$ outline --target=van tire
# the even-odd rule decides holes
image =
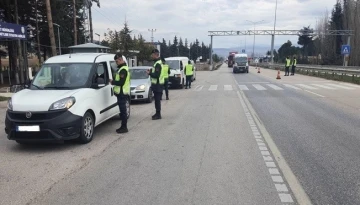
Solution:
[[[78,142],[82,144],[86,144],[92,141],[94,133],[94,125],[95,123],[93,115],[89,112],[86,112],[83,117],[82,119],[82,123],[80,133],[80,135],[78,139]]]
[[[184,79],[183,77],[181,84],[180,83],[180,88],[183,89],[184,87]]]

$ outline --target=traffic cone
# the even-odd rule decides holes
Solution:
[[[278,73],[276,79],[281,79],[280,74],[280,70],[278,70]]]
[[[260,67],[258,67],[258,73],[260,73]]]

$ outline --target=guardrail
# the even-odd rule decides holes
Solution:
[[[328,79],[354,83],[356,84],[360,84],[360,67],[354,66],[350,66],[346,67],[342,66],[336,66],[308,65],[300,65],[300,64],[296,66],[296,73],[306,75],[319,77]],[[286,65],[282,64],[259,63],[257,66],[264,68],[284,71],[285,70],[285,66]],[[253,63],[249,65],[256,66],[257,65],[253,64]]]

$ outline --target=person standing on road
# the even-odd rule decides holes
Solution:
[[[166,96],[166,100],[169,100],[169,93],[168,88],[169,76],[170,72],[169,65],[167,65],[165,60],[166,59],[162,58],[162,70],[164,78],[164,87]]]
[[[126,133],[128,132],[127,123],[127,111],[126,102],[128,101],[130,93],[130,78],[129,69],[125,62],[121,53],[117,53],[114,57],[114,61],[115,60],[118,67],[118,69],[116,73],[115,72],[114,80],[110,80],[110,84],[114,85],[114,93],[117,98],[117,102],[120,110],[121,126],[120,128],[115,131],[120,134],[122,133]]]
[[[295,75],[295,71],[297,63],[297,60],[295,56],[293,57],[292,66],[291,75]]]
[[[191,87],[191,83],[194,69],[193,64],[192,66],[191,61],[188,61],[188,63],[185,67],[184,74],[185,72],[186,78],[186,84],[185,88],[186,90],[189,86],[189,90]]]
[[[285,72],[285,76],[289,76],[291,61],[289,55],[288,57],[287,55],[286,59]]]
[[[151,56],[154,61],[154,64],[152,69],[147,71],[148,75],[150,75],[151,79],[151,87],[154,94],[154,95],[156,114],[152,116],[152,119],[155,120],[161,119],[161,98],[163,90],[164,84],[164,74],[162,71],[162,62],[159,55],[159,50],[155,49],[154,49]]]

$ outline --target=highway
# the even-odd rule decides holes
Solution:
[[[276,80],[276,71],[262,69],[260,74],[252,67],[249,74],[233,74],[225,64],[219,70],[197,72],[197,79],[190,90],[170,90],[170,101],[162,101],[162,120],[152,122],[151,117],[154,111],[154,104],[138,103],[132,105],[132,115],[128,123],[129,133],[120,136],[114,132],[120,123],[116,118],[97,127],[94,140],[90,144],[80,145],[69,142],[64,144],[22,146],[8,140],[4,132],[0,136],[0,192],[1,204],[260,204],[360,204],[359,186],[360,182],[359,164],[360,130],[360,86],[299,75],[285,77],[281,72],[281,80]],[[5,106],[1,105],[0,110],[4,120]],[[0,129],[4,128],[3,120]]]

